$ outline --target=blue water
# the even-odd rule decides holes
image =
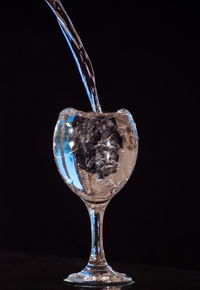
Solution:
[[[73,186],[75,188],[79,190],[83,190],[83,187],[77,173],[77,170],[75,162],[74,154],[73,150],[74,142],[70,137],[73,131],[72,123],[74,119],[74,116],[68,116],[67,121],[65,118],[61,118],[57,124],[55,129],[54,140],[54,152],[55,160],[57,164],[59,171],[64,180],[69,186]]]

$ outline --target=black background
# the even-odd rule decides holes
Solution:
[[[168,265],[187,268],[200,269],[200,229],[199,164],[198,160],[199,146],[199,69],[200,65],[199,24],[199,11],[194,1],[178,4],[171,2],[152,3],[125,1],[62,1],[75,26],[93,63],[101,105],[104,111],[115,111],[123,106],[132,112],[138,128],[140,139],[139,155],[135,171],[125,187],[111,202],[106,212],[104,229],[105,247],[108,260],[129,261],[139,263]],[[0,250],[38,253],[87,258],[90,250],[90,235],[88,214],[81,200],[73,194],[63,182],[54,163],[52,151],[52,135],[59,112],[68,106],[87,111],[91,109],[74,61],[54,16],[44,1],[32,1],[9,1],[1,7],[0,81],[1,101],[0,113],[1,123],[1,141],[0,236]]]

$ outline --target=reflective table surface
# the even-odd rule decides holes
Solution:
[[[38,255],[2,252],[0,254],[0,290],[9,289],[39,289],[43,290],[54,289],[54,290],[61,289],[90,289],[92,288],[74,287],[70,284],[63,283],[62,280],[69,274],[77,271],[83,268],[87,261],[80,259],[75,259],[63,257]],[[117,289],[150,290],[200,290],[200,272],[196,271],[179,269],[160,266],[144,265],[128,263],[111,263],[114,269],[125,272],[132,277],[135,282],[132,286],[120,287],[113,286],[107,287],[98,287],[98,289],[108,289],[112,290]]]

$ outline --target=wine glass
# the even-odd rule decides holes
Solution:
[[[64,181],[74,193],[80,197],[88,209],[91,225],[91,252],[87,266],[80,272],[69,275],[64,281],[69,282],[83,286],[112,285],[124,285],[132,283],[132,279],[124,274],[114,271],[108,264],[105,257],[103,245],[103,220],[105,209],[110,201],[122,188],[128,180],[134,168],[136,162],[138,149],[138,136],[136,126],[132,117],[129,111],[125,109],[121,109],[116,112],[106,113],[84,112],[71,108],[67,108],[60,113],[54,132],[53,145],[53,149],[56,163],[59,171]]]

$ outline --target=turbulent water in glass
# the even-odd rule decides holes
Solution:
[[[137,156],[138,144],[138,139],[136,127],[131,115],[127,110],[123,109],[113,113],[107,113],[81,112],[71,108],[61,111],[54,133],[54,155],[59,171],[65,182],[70,188],[74,192],[85,200],[96,202],[107,200],[114,196],[125,184],[129,178],[134,168]]]

